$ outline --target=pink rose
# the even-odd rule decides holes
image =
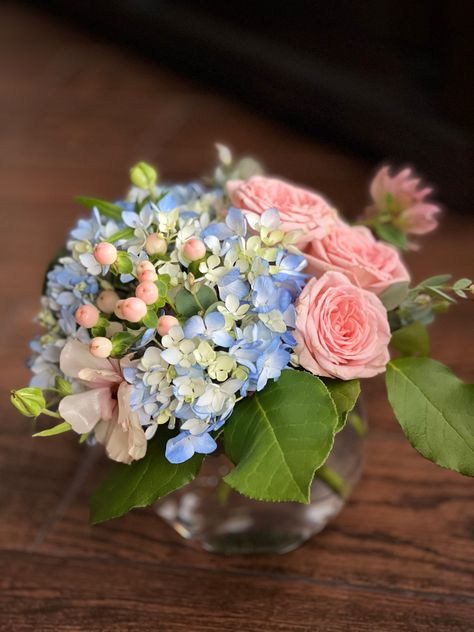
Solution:
[[[382,167],[373,178],[370,188],[371,196],[375,205],[367,210],[369,215],[383,215],[390,216],[394,224],[406,233],[419,234],[425,234],[435,229],[438,223],[435,217],[440,211],[440,207],[425,200],[432,192],[431,188],[420,186],[420,179],[413,176],[411,170],[407,167],[391,177],[389,167]]]
[[[344,273],[352,283],[360,287],[371,291],[378,295],[395,283],[408,282],[410,278],[409,273],[402,262],[397,249],[383,242],[376,240],[368,228],[360,226],[352,227],[341,224],[332,230],[330,234],[319,240],[313,240],[305,249],[304,253],[308,263],[308,272],[318,276],[327,271],[336,271]]]
[[[243,210],[255,213],[259,215],[270,208],[274,208],[278,210],[282,224],[282,229],[286,232],[296,230],[302,231],[297,243],[300,248],[313,239],[324,237],[339,220],[336,210],[330,206],[324,198],[313,192],[293,185],[277,179],[260,176],[254,176],[247,180],[235,180],[227,182],[227,191],[233,205]]]
[[[326,272],[320,279],[312,278],[304,288],[296,303],[296,327],[295,336],[298,343],[296,350],[300,365],[315,375],[344,379],[371,377],[384,371],[389,358],[388,345],[390,338],[390,330],[386,311],[382,303],[375,295],[352,284],[346,276],[337,272]]]

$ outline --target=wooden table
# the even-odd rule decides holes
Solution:
[[[31,424],[9,407],[7,390],[27,384],[28,372],[22,364],[28,353],[27,342],[37,329],[31,321],[37,307],[44,267],[80,211],[70,200],[79,193],[112,198],[124,192],[128,166],[141,158],[157,163],[167,179],[185,179],[207,171],[213,163],[213,140],[228,141],[239,151],[248,151],[262,157],[272,171],[324,190],[340,208],[353,215],[363,207],[372,165],[329,146],[307,140],[230,101],[112,45],[85,35],[47,16],[6,4],[0,8],[0,155],[1,271],[4,282],[0,334],[0,383],[5,395],[1,399],[0,472],[0,629],[7,631],[250,630],[393,631],[406,630],[473,631],[474,627],[474,493],[472,480],[435,467],[418,456],[404,439],[386,403],[382,378],[365,384],[371,430],[364,476],[346,508],[326,531],[290,555],[249,558],[214,556],[188,546],[149,510],[136,511],[122,519],[97,527],[88,526],[88,495],[108,465],[93,451],[84,451],[70,435],[44,440],[30,438]],[[443,228],[427,240],[427,250],[409,256],[415,279],[446,270],[460,276],[472,274],[473,219],[446,211]],[[452,366],[462,378],[474,379],[472,304],[462,304],[433,326],[433,355]]]

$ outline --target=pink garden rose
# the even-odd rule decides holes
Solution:
[[[346,380],[371,377],[384,371],[389,358],[388,345],[390,338],[390,329],[385,308],[381,302],[375,295],[352,284],[346,276],[337,272],[326,272],[320,279],[312,278],[304,288],[296,303],[296,327],[295,336],[298,344],[296,350],[300,365],[315,375]]]
[[[368,228],[360,226],[353,227],[341,224],[332,230],[330,234],[319,240],[314,240],[306,246],[304,253],[308,263],[307,272],[319,276],[326,271],[337,271],[345,274],[353,284],[373,292],[378,295],[382,294],[386,289],[395,283],[408,282],[410,278],[409,273],[402,262],[397,249],[383,242],[376,240]]]
[[[383,215],[390,216],[394,224],[406,233],[419,234],[425,234],[435,229],[438,223],[435,217],[440,211],[440,207],[425,200],[432,192],[432,188],[420,186],[420,179],[413,176],[411,170],[407,168],[392,176],[388,166],[380,169],[372,180],[370,191],[374,205],[368,209],[368,215]]]
[[[334,225],[339,221],[337,211],[329,205],[325,199],[316,193],[296,186],[275,178],[271,178],[260,176],[254,176],[247,180],[235,180],[227,182],[227,191],[232,204],[237,208],[260,215],[265,211],[271,208],[277,209],[280,215],[282,229],[286,232],[297,230],[302,231],[297,243],[300,248],[313,239],[320,238],[327,234]]]
[[[122,367],[131,365],[127,357],[120,360],[94,357],[89,350],[89,346],[73,339],[65,344],[60,356],[60,368],[66,376],[76,379],[86,387],[85,391],[64,397],[59,404],[59,414],[70,424],[75,432],[82,434],[94,430],[95,436],[98,442],[104,444],[108,457],[116,461],[128,463],[144,457],[147,447],[147,441],[137,414],[130,409],[129,400],[132,386],[125,382],[122,373]]]

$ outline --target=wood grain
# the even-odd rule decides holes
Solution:
[[[48,440],[31,439],[31,424],[8,406],[8,390],[26,384],[28,372],[21,362],[28,356],[28,341],[37,330],[32,320],[38,304],[43,269],[80,211],[70,200],[78,193],[114,198],[124,190],[129,165],[141,158],[157,163],[168,180],[192,178],[212,167],[214,140],[220,140],[263,158],[270,170],[319,188],[350,216],[364,206],[367,183],[373,166],[330,146],[314,143],[226,99],[133,55],[26,8],[4,3],[0,8],[0,165],[1,269],[5,282],[1,304],[0,349],[0,524],[0,630],[11,631],[243,630],[352,632],[414,630],[463,631],[474,629],[474,493],[472,481],[426,462],[406,443],[387,405],[381,378],[366,383],[366,401],[371,427],[364,477],[344,511],[325,532],[287,556],[225,558],[208,554],[183,542],[149,510],[137,511],[109,524],[93,527],[87,524],[87,498],[107,466],[99,449],[85,451],[67,435]],[[443,228],[427,240],[427,250],[408,256],[415,280],[447,270],[458,276],[471,275],[474,220],[447,210]],[[467,380],[473,380],[472,335],[472,304],[462,304],[433,326],[433,354]]]

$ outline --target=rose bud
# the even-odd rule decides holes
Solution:
[[[97,262],[103,265],[110,265],[114,263],[117,258],[117,251],[116,247],[112,244],[107,242],[101,242],[95,246],[93,253],[95,258]]]
[[[124,318],[130,322],[136,323],[143,319],[147,312],[147,306],[143,300],[139,298],[135,297],[130,297],[132,298],[125,299],[121,307],[121,309]]]
[[[183,254],[186,259],[191,262],[200,260],[205,256],[206,252],[206,247],[203,241],[199,239],[195,238],[191,238],[184,242],[183,247]]]
[[[157,281],[158,277],[157,273],[153,270],[149,270],[147,269],[138,276],[139,281],[142,282],[152,282]]]
[[[135,292],[136,296],[142,300],[147,305],[151,305],[157,301],[159,294],[157,286],[153,283],[148,281],[142,281],[137,287]]]
[[[98,358],[105,358],[109,357],[112,351],[113,346],[111,340],[105,337],[96,337],[91,340],[89,347],[90,351],[92,355]]]
[[[155,268],[152,262],[148,260],[143,260],[145,261],[140,261],[136,266],[136,273],[138,277],[146,270],[149,270],[155,272]]]
[[[117,301],[114,311],[114,314],[120,319],[124,319],[124,315],[122,309],[124,301],[122,298],[121,300]]]
[[[75,319],[78,324],[83,327],[88,328],[94,327],[99,321],[100,313],[98,309],[94,305],[87,304],[78,308],[75,313]]]
[[[113,313],[117,304],[119,297],[117,293],[111,290],[104,290],[97,296],[96,304],[99,310],[104,313],[109,314]]]
[[[168,245],[166,240],[158,234],[154,233],[155,234],[151,234],[146,238],[145,247],[146,252],[150,255],[164,255],[167,251]]]
[[[162,336],[166,336],[171,328],[179,325],[179,321],[176,317],[169,315],[164,315],[159,317],[156,328],[159,335]]]

